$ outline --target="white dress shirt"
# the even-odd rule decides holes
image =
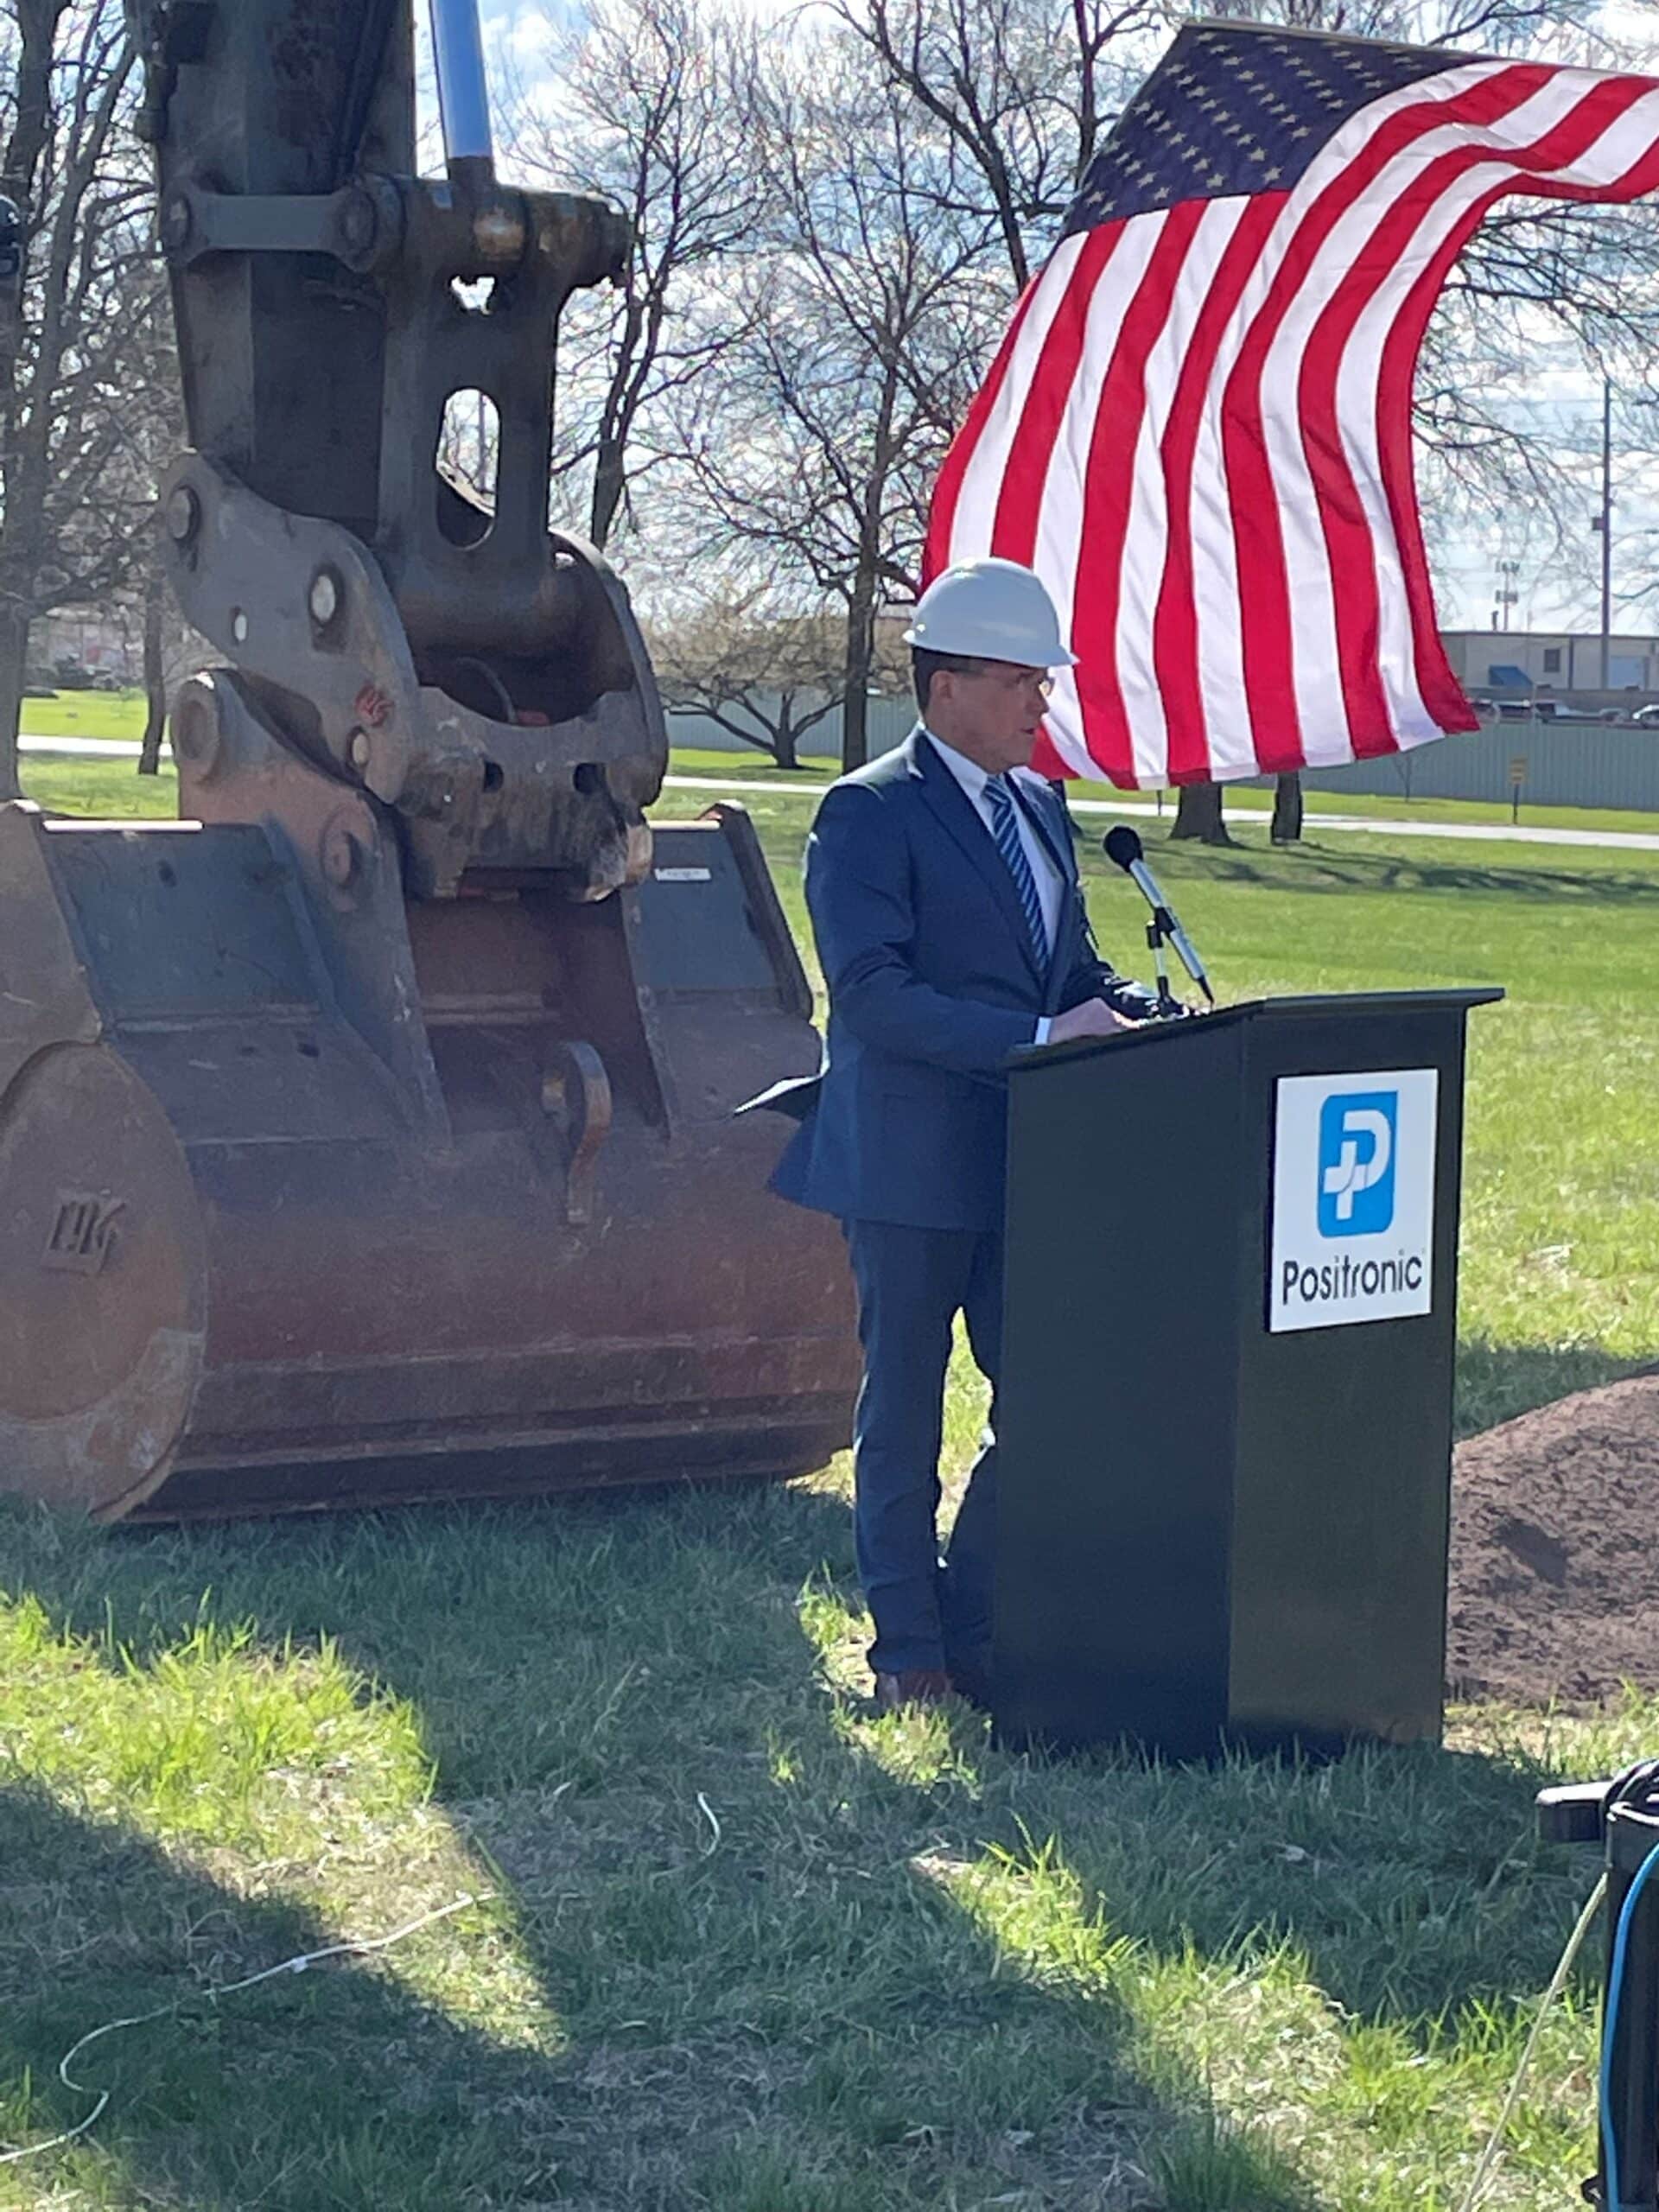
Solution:
[[[1053,947],[1066,885],[1025,804],[1015,804],[1014,818],[1036,887],[1049,946]],[[929,741],[963,791],[995,844],[995,825],[985,794],[988,776],[983,768],[930,732],[925,730]],[[1046,798],[1047,794],[1041,779],[1027,768],[1016,767],[1008,772],[1007,780],[1022,779]],[[1033,1042],[1040,1046],[1047,1041],[1051,1018],[1039,1018]],[[998,853],[998,864],[1006,866]]]

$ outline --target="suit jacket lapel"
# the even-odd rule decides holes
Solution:
[[[923,796],[940,822],[982,876],[1001,909],[1035,982],[1041,987],[1046,982],[1014,882],[986,826],[949,767],[941,760],[920,724],[905,742],[909,751],[909,766],[921,784]]]

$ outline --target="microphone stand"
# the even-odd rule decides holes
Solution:
[[[1174,924],[1167,908],[1160,905],[1154,906],[1146,933],[1147,945],[1153,955],[1157,984],[1158,1014],[1160,1020],[1179,1016],[1185,1011],[1171,992],[1165,946],[1173,935]]]

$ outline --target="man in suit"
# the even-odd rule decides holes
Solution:
[[[963,1313],[975,1359],[995,1391],[1001,1339],[1007,1060],[1022,1048],[1080,1036],[1107,1036],[1152,1012],[1152,995],[1117,977],[1092,944],[1064,799],[1028,766],[1055,666],[1072,664],[1052,601],[1035,574],[1010,562],[985,558],[944,572],[921,598],[911,631],[920,722],[897,750],[836,783],[822,800],[806,849],[805,893],[830,998],[826,1051],[820,1075],[768,1098],[803,1119],[773,1178],[781,1195],[842,1219],[856,1284],[865,1370],[855,1425],[855,1529],[859,1573],[876,1628],[870,1661],[884,1706],[986,1694],[991,1631],[996,1407],[943,1562],[936,1529],[944,1385],[956,1313]]]

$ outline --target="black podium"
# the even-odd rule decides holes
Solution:
[[[1465,1036],[1467,1009],[1503,996],[1492,989],[1280,999],[1025,1056],[1011,1071],[1004,1344],[1000,1391],[995,1721],[1004,1739],[1065,1748],[1127,1739],[1173,1758],[1205,1757],[1230,1741],[1254,1748],[1438,1737],[1441,1717]]]

